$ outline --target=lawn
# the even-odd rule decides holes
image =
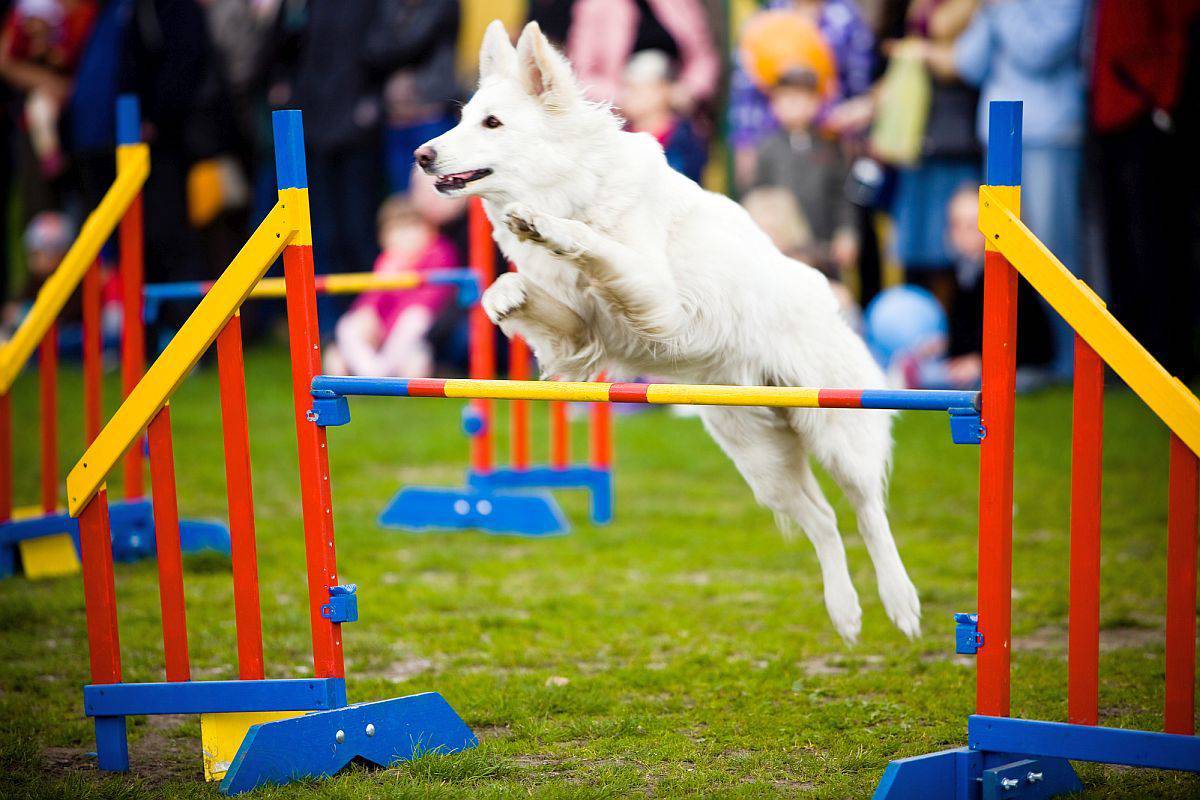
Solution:
[[[479,534],[411,535],[378,530],[374,516],[399,485],[456,483],[466,458],[456,401],[355,399],[351,425],[329,431],[341,580],[359,585],[361,621],[344,629],[350,698],[361,701],[437,689],[483,741],[477,751],[260,792],[271,798],[735,796],[739,797],[869,797],[888,760],[963,744],[975,686],[971,660],[954,654],[952,612],[975,608],[977,449],[952,445],[944,415],[909,413],[899,418],[890,510],[899,545],[924,603],[925,636],[910,643],[889,624],[875,595],[872,569],[846,505],[831,487],[866,616],[861,642],[849,649],[835,635],[822,604],[817,561],[806,540],[785,542],[697,421],[654,410],[620,418],[617,427],[617,517],[607,528],[585,524],[585,497],[562,496],[575,528],[567,537],[533,540]],[[82,714],[80,689],[88,670],[81,582],[74,578],[32,583],[20,578],[0,584],[0,797],[85,798],[216,797],[216,788],[201,781],[197,717],[130,719],[132,775],[100,776],[90,762],[91,724]],[[1103,724],[1159,730],[1162,710],[1167,433],[1128,392],[1113,390],[1106,401],[1101,714]],[[1021,398],[1018,405],[1013,714],[1053,720],[1065,719],[1070,395],[1061,389]],[[254,482],[268,677],[312,674],[295,452],[286,357],[278,347],[248,353]],[[181,511],[191,516],[222,518],[225,493],[215,369],[194,373],[172,403]],[[204,554],[185,560],[193,678],[237,677],[229,560]],[[162,649],[154,563],[117,565],[124,675],[128,681],[162,680]],[[1200,776],[1081,766],[1089,797],[1200,797]],[[36,499],[36,436],[33,422],[16,426],[18,504]],[[36,381],[27,375],[14,392],[15,419],[36,420]],[[63,422],[63,468],[79,457],[80,421],[74,412]],[[63,398],[79,398],[79,374],[67,369],[60,384]],[[545,417],[535,409],[537,443],[545,442]]]

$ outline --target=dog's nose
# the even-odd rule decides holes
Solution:
[[[430,170],[436,160],[437,156],[436,150],[429,145],[423,145],[414,151],[414,156],[418,165],[427,172]]]

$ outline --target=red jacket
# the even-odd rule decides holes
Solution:
[[[1200,0],[1098,0],[1096,6],[1095,53],[1093,67],[1092,120],[1097,131],[1106,132],[1124,127],[1158,108],[1171,112],[1179,100],[1187,51],[1187,28],[1200,14]]]

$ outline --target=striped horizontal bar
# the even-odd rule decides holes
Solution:
[[[932,390],[850,390],[791,387],[529,381],[446,379],[396,379],[322,375],[313,379],[312,394],[318,397],[345,396],[433,397],[596,402],[812,408],[888,409],[947,411],[951,409],[978,408],[979,392]]]
[[[403,272],[391,274],[361,273],[343,273],[316,276],[315,288],[317,293],[326,295],[359,294],[371,291],[411,289],[427,285],[461,285],[465,283],[474,284],[476,279],[468,268],[447,268],[425,272]],[[144,286],[145,298],[153,300],[172,300],[198,298],[207,294],[213,284],[210,280],[151,284]],[[282,298],[286,295],[284,278],[263,278],[250,293],[251,298]]]
[[[166,683],[134,683],[92,684],[84,687],[84,708],[86,716],[113,716],[319,710],[338,708],[346,705],[345,680],[337,678],[300,679],[186,681]]]

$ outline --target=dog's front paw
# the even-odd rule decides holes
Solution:
[[[524,286],[524,279],[520,274],[509,272],[499,276],[483,294],[481,300],[481,306],[492,323],[498,325],[525,305],[527,296]]]
[[[510,231],[522,241],[531,241],[544,246],[556,255],[568,257],[578,257],[585,251],[577,232],[572,228],[582,224],[572,220],[562,219],[535,212],[523,204],[513,203],[504,208],[503,220]]]

